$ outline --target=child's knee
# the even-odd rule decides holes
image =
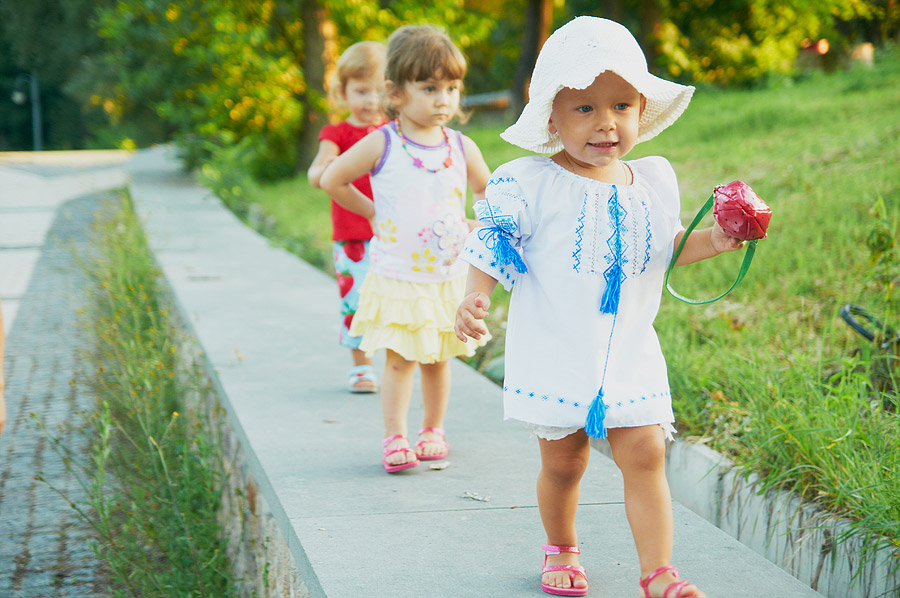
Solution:
[[[571,454],[573,455],[560,456],[542,463],[542,472],[559,482],[579,482],[587,468],[588,460],[589,459],[579,454]]]
[[[417,366],[416,362],[408,360],[399,354],[390,350],[386,350],[386,361],[385,365],[387,369],[398,372],[411,371]]]
[[[636,432],[618,442],[611,445],[614,460],[621,470],[642,471],[652,471],[664,469],[665,465],[666,441],[664,435],[651,428],[644,433]]]

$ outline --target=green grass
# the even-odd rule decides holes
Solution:
[[[185,408],[184,398],[198,389],[199,377],[184,367],[178,354],[179,335],[163,303],[157,269],[127,195],[120,203],[110,204],[93,230],[91,254],[82,261],[94,290],[79,320],[89,348],[81,353],[86,370],[80,383],[96,398],[96,409],[85,411],[77,429],[84,434],[90,447],[88,462],[68,452],[57,436],[49,438],[87,494],[86,501],[71,504],[96,530],[95,554],[107,565],[110,595],[118,597],[157,597],[190,596],[220,598],[236,595],[217,518],[222,490],[222,459],[215,433],[207,431]]]
[[[752,269],[740,287],[725,299],[704,308],[682,304],[666,294],[656,324],[667,360],[681,436],[698,437],[763,477],[765,485],[789,488],[859,522],[859,531],[882,533],[900,545],[900,418],[884,404],[897,406],[896,357],[876,350],[839,320],[839,306],[850,301],[867,307],[893,328],[900,329],[897,223],[900,209],[900,52],[880,54],[875,68],[862,68],[829,75],[815,72],[750,91],[699,89],[686,113],[659,137],[636,147],[629,158],[658,154],[668,157],[678,174],[682,197],[682,219],[686,224],[716,185],[740,179],[750,184],[774,210],[768,238],[760,243]],[[247,198],[276,220],[275,235],[284,244],[323,249],[316,263],[329,271],[327,198],[301,177],[286,184],[252,189]],[[730,286],[742,256],[734,253],[676,270],[671,283],[688,297],[711,297]],[[480,146],[491,168],[526,153],[498,138],[504,126],[476,119],[465,131]],[[876,228],[888,232],[893,245],[876,264],[865,241]],[[499,289],[493,296],[492,330],[500,331],[508,296]],[[472,362],[483,369],[502,349],[501,339]],[[881,214],[872,210],[880,202]]]

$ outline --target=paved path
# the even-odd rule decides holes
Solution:
[[[539,462],[537,443],[523,426],[503,421],[500,393],[495,385],[457,360],[452,363],[453,389],[446,425],[451,446],[450,467],[436,472],[421,466],[396,475],[385,475],[380,462],[382,427],[378,397],[354,396],[343,391],[349,357],[339,345],[335,281],[249,230],[207,192],[181,176],[164,150],[144,151],[129,164],[134,174],[132,196],[159,264],[173,290],[174,297],[212,367],[226,407],[248,457],[250,473],[271,505],[313,598],[358,598],[547,596],[539,590],[540,545],[545,541],[533,491]],[[820,595],[679,504],[675,504],[675,563],[713,598],[812,598]],[[635,598],[638,594],[638,563],[624,513],[621,476],[611,460],[595,452],[583,483],[579,516],[580,543],[594,598]],[[422,411],[414,397],[410,420],[413,434]],[[466,492],[491,497],[490,503],[465,498]]]
[[[90,400],[70,384],[78,369],[77,349],[79,344],[75,310],[84,302],[84,281],[73,257],[85,250],[91,222],[105,194],[95,190],[122,184],[125,175],[106,171],[86,174],[68,167],[33,164],[12,166],[0,156],[0,292],[7,336],[5,364],[8,424],[0,440],[0,598],[103,597],[103,579],[88,542],[92,530],[47,483],[34,479],[38,473],[72,500],[81,500],[83,494],[29,414],[38,413],[49,429],[56,430],[59,423],[76,420],[75,410],[88,406]],[[76,452],[84,449],[85,442],[74,434],[61,435],[64,443]]]

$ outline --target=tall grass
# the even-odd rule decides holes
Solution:
[[[221,598],[234,595],[230,570],[217,520],[222,484],[221,458],[215,436],[183,414],[182,398],[197,386],[199,378],[183,371],[177,352],[177,333],[161,299],[157,283],[159,275],[127,195],[120,203],[110,204],[93,230],[92,255],[83,263],[94,292],[79,320],[90,348],[82,356],[87,369],[80,383],[96,398],[96,409],[86,411],[80,429],[90,444],[90,462],[66,453],[60,442],[54,442],[89,497],[85,502],[71,504],[96,530],[95,554],[107,565],[112,596],[155,597],[191,596]]]
[[[739,288],[725,299],[704,308],[683,304],[666,296],[655,324],[667,359],[679,429],[684,436],[699,437],[764,478],[764,484],[792,489],[858,521],[861,530],[878,531],[900,545],[900,422],[897,415],[896,357],[879,350],[844,325],[838,315],[842,303],[862,304],[894,329],[900,329],[898,220],[900,212],[900,54],[895,49],[876,56],[876,66],[832,74],[813,72],[774,81],[765,87],[741,91],[700,88],[685,114],[660,136],[635,148],[629,158],[658,154],[668,157],[678,174],[682,198],[682,221],[688,222],[716,184],[742,179],[774,208],[769,238],[760,243],[751,272]],[[275,187],[253,188],[247,198],[276,220],[278,234],[299,236],[298,245],[328,247],[327,198],[300,177]],[[712,297],[732,283],[742,255],[732,254],[675,270],[672,281],[683,295]],[[465,132],[477,142],[491,167],[528,153],[505,143],[497,137],[503,126],[475,119]],[[892,245],[877,263],[865,242],[886,221]],[[492,330],[502,330],[509,296],[499,290],[493,296]],[[473,364],[483,369],[502,349],[502,341],[482,350]],[[317,262],[329,269],[330,258],[324,250]]]

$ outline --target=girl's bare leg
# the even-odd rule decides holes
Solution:
[[[424,410],[423,427],[432,427],[443,428],[443,423],[449,399],[451,383],[450,363],[447,360],[430,364],[420,364],[422,379],[423,406]],[[441,453],[444,449],[443,443],[425,442],[419,450],[421,455],[433,455]],[[424,432],[420,438],[424,440],[439,438],[439,435],[429,432]]]
[[[581,479],[586,469],[590,455],[590,444],[584,431],[580,430],[562,439],[550,441],[539,438],[542,465],[537,482],[537,495],[540,514],[546,532],[548,544],[562,546],[578,546],[575,524]],[[576,574],[573,582],[568,571],[557,571],[543,574],[542,583],[559,588],[586,587],[587,583],[583,576]],[[578,554],[564,553],[547,557],[547,565],[579,565]]]
[[[673,520],[671,496],[665,474],[665,439],[663,429],[657,425],[626,428],[616,428],[608,430],[608,438],[614,459],[623,474],[625,494],[624,498],[626,514],[631,528],[640,563],[642,579],[660,567],[671,564],[673,540]],[[654,579],[649,588],[652,596],[662,596],[664,589],[676,580],[670,571]],[[682,595],[686,597],[705,597],[694,585],[685,587]]]
[[[372,365],[372,361],[367,357],[365,352],[359,349],[351,349],[352,358],[354,366],[365,365]]]
[[[407,417],[412,394],[414,373],[417,362],[408,361],[398,354],[388,349],[386,353],[386,363],[382,383],[381,398],[385,431],[385,438],[398,434],[407,435]],[[399,465],[415,459],[410,457],[409,453],[401,451],[387,457],[388,464]],[[409,447],[408,441],[397,439],[386,448],[392,449]]]

